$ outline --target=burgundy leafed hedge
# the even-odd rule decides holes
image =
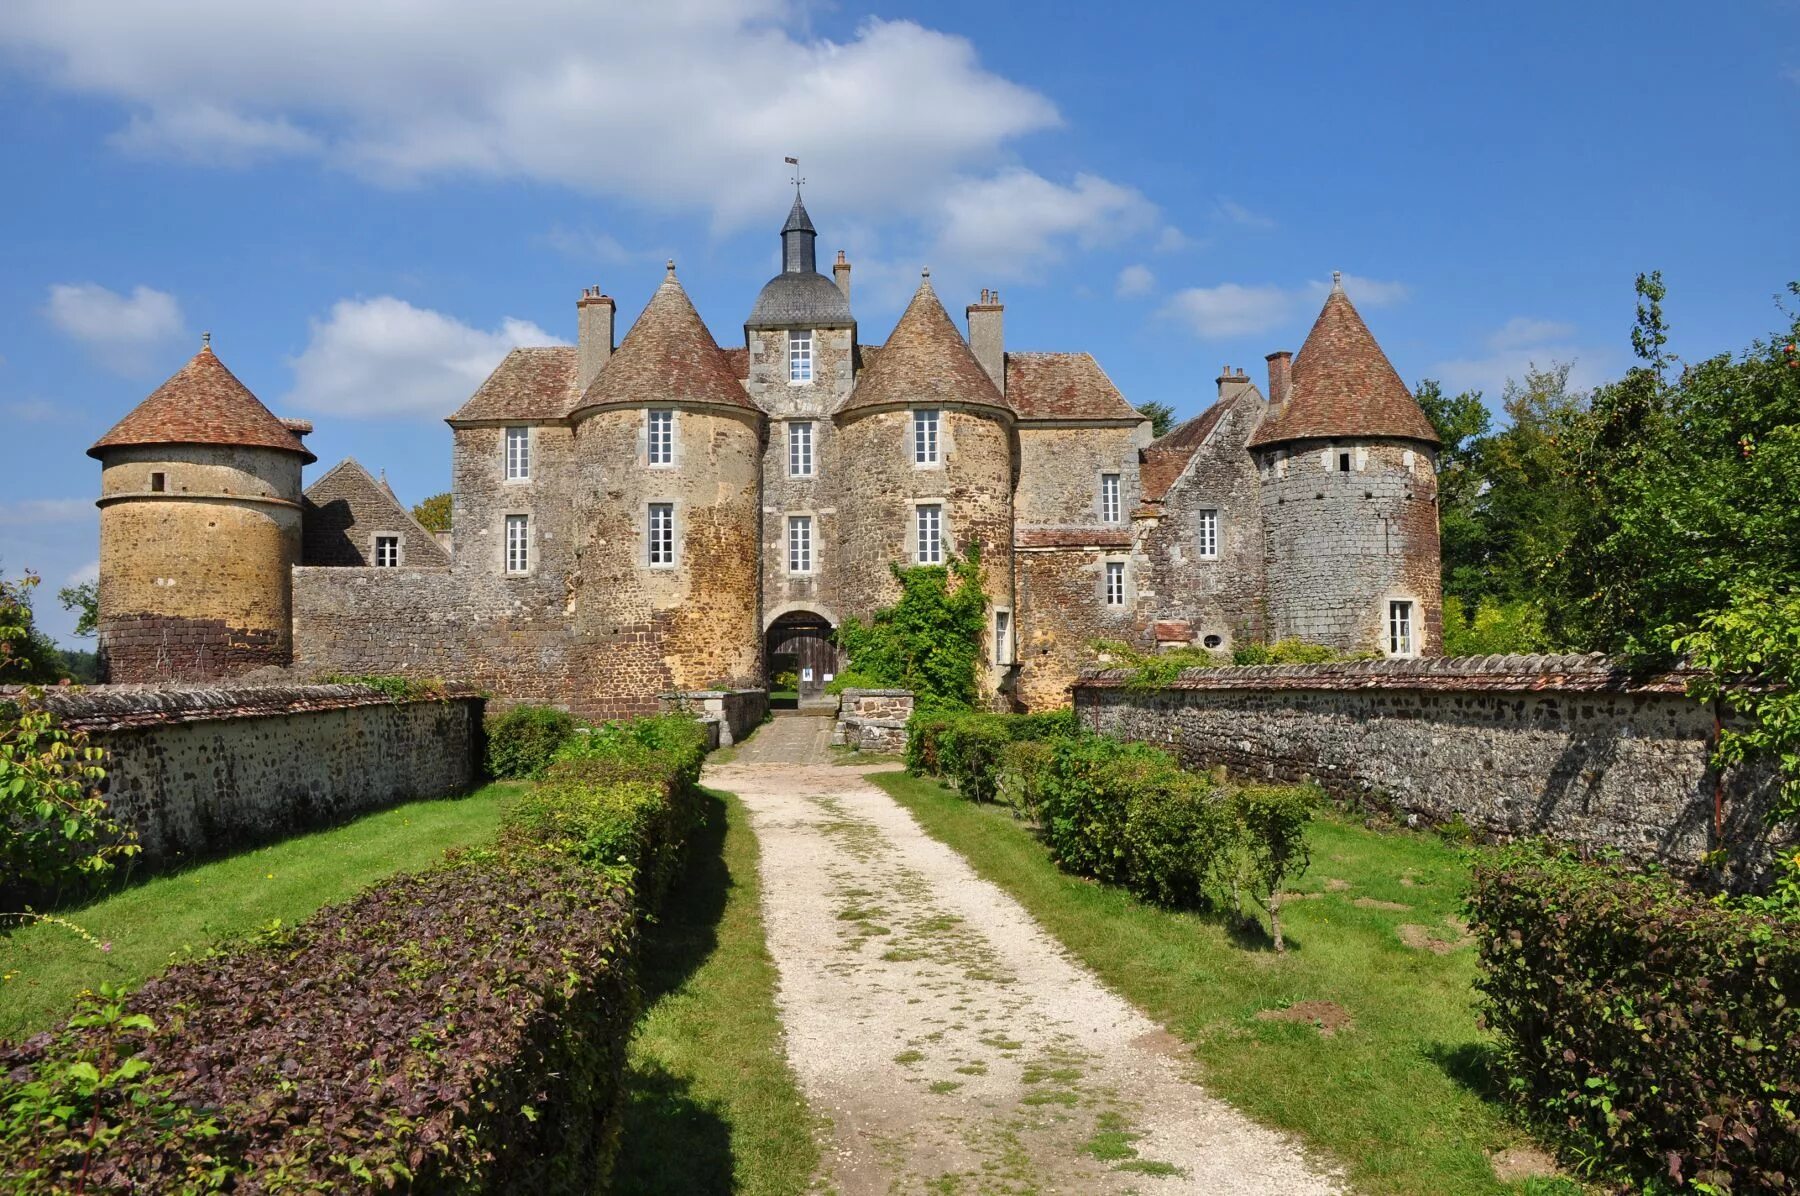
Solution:
[[[1561,1133],[1577,1152],[1674,1191],[1699,1182],[1730,1194],[1793,1192],[1800,1178],[1800,924],[1721,906],[1661,879],[1521,847],[1495,853],[1477,866],[1470,904],[1480,951],[1486,1022],[1500,1036],[1503,1067],[1513,1094],[1530,1113]]]
[[[658,718],[596,734],[552,783],[519,799],[495,850],[471,851],[429,872],[391,879],[286,931],[165,972],[122,1001],[89,1005],[58,1032],[0,1048],[0,1189],[27,1191],[129,1191],[591,1193],[605,1190],[622,1114],[624,1049],[637,1008],[632,969],[638,919],[668,881],[693,812],[692,784],[705,751],[698,727]]]

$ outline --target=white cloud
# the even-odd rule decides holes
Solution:
[[[1521,317],[1515,317],[1486,338],[1487,347],[1496,351],[1514,349],[1558,341],[1566,341],[1575,331],[1574,325],[1565,323]]]
[[[1253,211],[1236,202],[1222,197],[1216,204],[1216,211],[1219,218],[1242,227],[1267,230],[1277,226],[1274,219]]]
[[[611,234],[571,229],[558,225],[544,237],[549,245],[570,258],[583,261],[596,261],[607,266],[620,267],[648,262],[659,262],[671,255],[663,252],[629,248]]]
[[[1188,288],[1175,293],[1161,311],[1163,315],[1184,326],[1200,339],[1218,339],[1271,332],[1322,304],[1332,285],[1329,281],[1312,280],[1297,287],[1225,283],[1214,286]],[[1344,274],[1342,281],[1346,291],[1358,307],[1379,307],[1399,302],[1408,296],[1410,290],[1401,282],[1372,280]]]
[[[1569,388],[1573,391],[1587,391],[1605,380],[1604,369],[1609,356],[1605,349],[1589,349],[1579,343],[1575,326],[1553,321],[1515,317],[1481,339],[1487,351],[1440,361],[1431,366],[1426,375],[1437,379],[1449,393],[1478,389],[1497,403],[1509,379],[1522,380],[1529,369],[1570,362]]]
[[[432,4],[329,0],[293,5],[244,4],[241,0],[183,0],[179,13],[137,0],[10,0],[0,42],[63,88],[117,101],[128,115],[114,142],[134,152],[234,161],[276,154],[304,154],[381,181],[404,183],[445,175],[524,177],[651,205],[706,210],[722,228],[765,217],[783,191],[782,154],[798,155],[806,172],[843,208],[913,218],[942,209],[950,195],[990,172],[1012,140],[1062,124],[1047,96],[984,68],[970,40],[907,20],[867,19],[843,42],[812,36],[806,0],[685,0],[637,5],[569,0],[437,0]]]
[[[1269,331],[1287,319],[1293,303],[1293,293],[1278,286],[1243,286],[1232,282],[1210,287],[1193,287],[1177,292],[1164,308],[1164,313],[1185,326],[1197,337],[1211,339],[1251,335]]]
[[[55,284],[50,287],[44,314],[59,331],[83,344],[101,365],[120,373],[130,375],[142,373],[154,359],[155,351],[182,334],[185,320],[175,296],[139,284],[128,297],[96,284]]]
[[[67,586],[74,586],[97,581],[99,573],[99,562],[97,558],[84,564],[68,574],[64,583]]]
[[[98,518],[93,498],[68,498],[64,499],[32,499],[0,504],[0,526],[32,526],[54,523],[64,523]]]
[[[419,308],[393,296],[337,301],[326,319],[312,321],[310,342],[300,355],[289,360],[296,382],[285,401],[297,408],[349,417],[379,417],[399,415],[447,416],[462,404],[512,347],[565,344],[531,322],[507,318],[496,331],[484,331],[437,311]]]
[[[1165,254],[1181,252],[1190,249],[1199,247],[1202,243],[1191,238],[1173,225],[1162,228],[1155,243],[1154,248],[1157,253]]]
[[[1156,283],[1155,275],[1145,266],[1140,263],[1125,266],[1119,273],[1115,287],[1115,295],[1121,298],[1142,296],[1154,290]]]
[[[6,402],[0,405],[0,411],[4,411],[9,418],[26,422],[38,423],[56,421],[65,410],[45,399],[27,399]]]
[[[967,269],[984,270],[1007,280],[1033,276],[1035,266],[1060,257],[1059,244],[1072,241],[1084,248],[1111,243],[1145,228],[1154,218],[1155,207],[1138,192],[1093,175],[1078,174],[1070,186],[1055,183],[1025,169],[1011,169],[987,179],[966,179],[953,186],[943,202],[943,224],[936,249]]]

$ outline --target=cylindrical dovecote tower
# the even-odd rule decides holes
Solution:
[[[316,459],[299,439],[311,425],[277,419],[225,366],[207,346],[88,450],[101,464],[98,660],[103,679],[117,683],[223,678],[292,660],[291,571],[301,552],[301,466]]]
[[[1260,472],[1270,640],[1297,638],[1350,651],[1377,650],[1388,656],[1434,655],[1441,651],[1441,574],[1435,466],[1439,443],[1434,428],[1396,373],[1334,276],[1334,288],[1296,358],[1284,352],[1269,355],[1269,409],[1249,442]]]
[[[764,420],[684,292],[670,263],[667,276],[617,351],[611,354],[571,413],[582,480],[580,516],[583,528],[572,598],[577,627],[591,656],[589,712],[607,715],[606,702],[623,701],[651,710],[660,691],[760,684],[759,569],[759,493]]]
[[[936,564],[979,543],[990,606],[988,637],[994,635],[992,608],[1013,609],[1013,484],[1017,457],[1015,416],[989,374],[955,328],[926,276],[895,328],[836,415],[839,469],[849,478],[840,492],[839,594],[846,614],[866,618],[900,596],[889,564]],[[985,643],[986,685],[991,693],[1003,676],[989,640]]]

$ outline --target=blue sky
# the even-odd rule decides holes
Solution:
[[[1725,4],[861,4],[423,0],[11,0],[0,13],[0,133],[9,170],[0,205],[0,571],[39,570],[50,590],[94,568],[98,467],[83,450],[213,334],[219,355],[276,413],[313,419],[320,472],[347,454],[386,473],[407,502],[448,487],[448,415],[510,344],[572,338],[579,288],[599,283],[633,318],[671,257],[718,340],[728,346],[777,258],[787,153],[801,156],[822,257],[849,250],[862,339],[883,340],[925,264],[953,312],[985,285],[1002,290],[1010,348],[1091,350],[1134,403],[1162,399],[1187,416],[1208,403],[1222,362],[1261,372],[1265,353],[1299,345],[1336,268],[1403,377],[1498,391],[1530,361],[1574,360],[1577,381],[1598,382],[1626,365],[1635,271],[1663,270],[1676,351],[1693,358],[1740,347],[1777,327],[1773,296],[1800,273],[1800,0],[1738,0]],[[61,638],[72,622],[46,594],[39,620]]]

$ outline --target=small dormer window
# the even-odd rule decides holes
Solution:
[[[788,332],[788,382],[795,385],[812,383],[814,377],[813,366],[813,333],[809,330]]]

